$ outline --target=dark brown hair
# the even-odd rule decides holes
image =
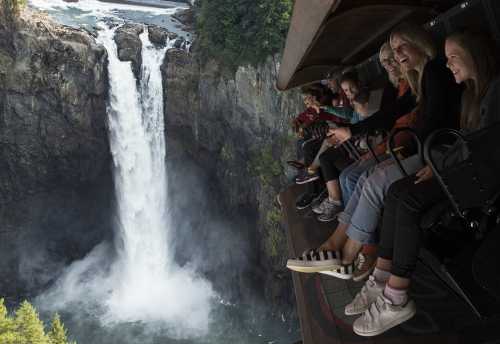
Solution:
[[[461,30],[463,31],[450,35],[446,41],[452,41],[462,48],[471,57],[473,64],[472,68],[475,78],[464,81],[466,87],[462,95],[462,106],[460,124],[461,128],[477,129],[480,121],[480,104],[482,99],[485,95],[491,82],[498,75],[498,65],[497,60],[498,56],[495,43],[493,40],[483,33],[477,33],[467,30]]]

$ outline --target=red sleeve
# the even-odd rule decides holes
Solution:
[[[300,114],[299,115],[297,118],[298,121],[302,123],[306,126],[310,125],[312,123],[318,119],[318,115],[315,110],[311,108],[307,108],[305,111]]]

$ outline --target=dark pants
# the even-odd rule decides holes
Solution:
[[[344,150],[340,147],[338,148],[330,147],[320,155],[319,159],[322,172],[325,182],[333,181],[334,180],[338,180],[341,172],[339,168],[337,167],[340,162],[346,159],[346,155]]]
[[[389,187],[385,201],[382,227],[378,252],[380,257],[385,259],[392,260],[392,266],[391,273],[396,276],[405,278],[409,278],[415,269],[421,241],[420,221],[423,214],[435,204],[446,199],[446,197],[437,180],[434,178],[418,184],[414,184],[415,176],[411,175],[394,183]]]
[[[313,162],[317,154],[320,149],[322,144],[322,140],[318,139],[319,140],[308,140],[304,142],[302,148],[304,159],[305,166],[310,166]]]
[[[304,143],[304,139],[298,139],[296,145],[296,150],[297,158],[298,160],[302,160],[304,157],[303,147],[302,147]]]

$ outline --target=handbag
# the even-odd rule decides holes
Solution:
[[[462,217],[467,209],[484,207],[490,205],[496,200],[500,185],[500,123],[498,123],[465,136],[455,130],[445,129],[433,133],[426,141],[424,155],[426,161],[431,167],[435,176],[440,183],[458,214]],[[432,155],[431,148],[436,139],[444,137],[442,135],[455,136],[458,140],[447,153],[441,159],[439,164]],[[458,162],[452,160],[459,160]]]

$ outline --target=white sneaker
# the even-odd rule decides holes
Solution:
[[[353,325],[353,331],[360,336],[375,336],[381,334],[390,329],[408,320],[414,316],[416,312],[416,307],[414,302],[410,300],[404,305],[396,306],[388,299],[385,296],[381,295],[370,306],[360,318],[356,319]]]
[[[375,276],[371,275],[362,288],[356,295],[353,301],[345,307],[345,314],[349,316],[350,315],[355,315],[364,313],[368,309],[371,304],[377,300],[378,296],[382,295],[384,289],[384,285],[377,284],[374,277]]]

